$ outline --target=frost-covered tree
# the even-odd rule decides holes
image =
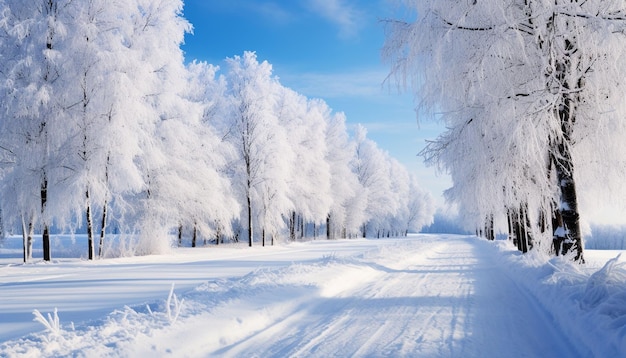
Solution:
[[[107,220],[108,204],[113,201],[121,204],[123,194],[129,191],[137,191],[143,188],[139,170],[132,162],[138,154],[138,140],[147,134],[140,132],[133,122],[142,120],[140,116],[132,117],[126,115],[127,111],[140,109],[143,95],[132,90],[136,87],[128,86],[126,75],[130,69],[122,64],[134,58],[126,40],[132,38],[133,30],[130,26],[132,10],[138,11],[136,2],[103,1],[94,0],[87,2],[72,2],[72,12],[73,30],[68,37],[68,52],[66,76],[70,85],[65,89],[69,102],[68,109],[71,119],[68,138],[64,145],[68,155],[63,166],[71,170],[64,186],[64,207],[56,209],[59,225],[72,228],[82,225],[84,216],[88,242],[88,258],[93,259],[96,255],[96,229],[99,224],[98,256],[102,256]],[[100,220],[96,220],[95,212],[100,212]],[[138,67],[139,63],[134,61],[133,66]]]
[[[326,221],[326,233],[327,239],[334,239],[339,237],[346,238],[347,234],[358,231],[360,225],[365,219],[364,205],[360,205],[362,197],[357,195],[361,186],[356,175],[351,169],[350,165],[354,151],[354,143],[350,139],[345,123],[346,119],[343,113],[332,114],[328,113],[325,137],[327,150],[326,158],[330,171],[330,194],[333,199]]]
[[[11,208],[7,213],[13,212],[12,222],[21,222],[25,240],[25,261],[30,259],[33,232],[37,221],[42,229],[44,261],[51,258],[49,233],[53,215],[49,206],[59,198],[54,198],[66,172],[61,164],[65,155],[61,148],[66,136],[69,121],[67,96],[68,80],[66,76],[67,44],[68,33],[72,32],[71,1],[55,0],[25,2],[8,0],[0,2],[0,42],[2,57],[0,75],[2,79],[2,94],[0,100],[2,107],[1,136],[3,155],[9,162],[3,177],[3,204]]]
[[[141,153],[135,160],[141,170],[144,184],[144,191],[134,196],[134,204],[139,210],[139,214],[134,225],[140,233],[136,249],[139,253],[148,253],[159,252],[170,246],[168,235],[169,229],[173,226],[178,227],[179,222],[173,225],[169,213],[169,206],[175,207],[175,204],[166,199],[175,198],[174,189],[179,182],[176,177],[171,177],[173,167],[182,158],[174,158],[173,155],[180,155],[178,142],[187,140],[178,136],[186,134],[201,120],[202,113],[185,98],[188,82],[188,77],[181,48],[185,33],[191,30],[191,26],[182,16],[183,3],[179,0],[158,1],[148,0],[136,0],[137,4],[129,9],[131,22],[127,23],[133,35],[125,39],[132,59],[126,63],[132,66],[127,74],[133,82],[133,90],[142,95],[136,114],[140,116],[138,124],[143,135],[138,144]],[[200,144],[194,143],[187,150],[195,149]],[[181,170],[180,175],[189,174],[189,170]],[[190,141],[197,141],[198,137],[190,136]]]
[[[176,121],[170,121],[169,126],[178,126],[182,132],[170,133],[162,138],[169,140],[166,144],[171,164],[166,170],[174,177],[178,177],[177,182],[167,186],[172,195],[174,207],[178,211],[180,235],[184,226],[193,228],[192,244],[195,244],[197,231],[206,238],[214,237],[218,245],[222,236],[232,235],[230,222],[239,214],[240,208],[234,197],[227,173],[227,161],[234,148],[230,144],[219,137],[213,123],[218,123],[215,117],[219,114],[219,103],[224,97],[225,83],[215,76],[218,68],[203,62],[193,62],[188,65],[188,85],[184,95],[188,102],[185,107],[189,109],[195,108],[195,113],[190,111]],[[170,216],[177,217],[171,213],[172,206],[169,205]],[[177,154],[172,150],[177,149]]]
[[[303,236],[306,223],[317,225],[323,224],[326,219],[331,204],[330,189],[330,168],[326,159],[327,149],[325,139],[327,108],[326,104],[319,100],[310,100],[290,89],[282,87],[279,92],[279,97],[276,110],[280,124],[290,134],[287,138],[289,147],[287,151],[294,157],[286,156],[282,159],[289,160],[290,169],[289,178],[289,196],[293,209],[289,216],[290,238],[294,240],[298,231]]]
[[[624,133],[619,120],[623,116],[624,38],[626,8],[622,2],[604,1],[554,1],[510,0],[504,1],[406,1],[413,18],[387,21],[388,33],[385,52],[392,65],[392,71],[403,83],[410,80],[425,109],[439,113],[450,129],[426,150],[426,154],[451,172],[454,182],[449,198],[475,209],[471,214],[477,225],[491,214],[527,207],[536,231],[541,231],[539,221],[554,212],[561,217],[572,244],[564,247],[566,252],[573,244],[577,258],[582,258],[583,247],[580,229],[576,179],[586,175],[585,165],[595,160],[593,152],[578,152],[576,146],[590,135],[613,128],[620,135]],[[468,185],[473,195],[460,188]],[[553,239],[549,229],[546,240]],[[596,142],[595,147],[603,147],[604,143]],[[482,205],[471,204],[476,198]],[[606,137],[615,140],[614,133]]]
[[[357,125],[355,132],[355,148],[351,166],[359,181],[361,192],[357,194],[364,200],[366,217],[361,224],[361,233],[363,237],[366,237],[368,230],[368,223],[373,220],[381,220],[388,215],[392,215],[397,209],[398,203],[394,202],[391,193],[391,180],[389,176],[389,164],[386,153],[379,149],[375,142],[367,138],[367,130],[361,125]]]
[[[432,224],[436,208],[431,194],[423,189],[415,176],[410,175],[408,193],[408,199],[405,206],[401,208],[398,214],[397,213],[399,229],[404,231],[405,236],[410,232],[418,232],[426,225]]]
[[[243,56],[236,56],[227,60],[229,67],[226,76],[228,87],[227,95],[230,103],[226,114],[229,123],[221,126],[227,129],[227,139],[234,147],[236,151],[235,161],[230,164],[234,189],[243,209],[242,221],[247,231],[248,243],[252,247],[255,225],[260,218],[264,227],[270,219],[275,224],[276,212],[283,212],[283,198],[286,193],[290,162],[288,158],[291,152],[287,145],[286,134],[283,128],[278,125],[278,119],[275,110],[279,85],[272,73],[272,66],[266,61],[258,63],[255,52],[245,52]]]

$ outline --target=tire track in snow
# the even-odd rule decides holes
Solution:
[[[90,356],[260,357],[326,357],[335,356],[368,357],[492,357],[578,356],[577,352],[568,345],[568,339],[553,324],[551,315],[537,303],[531,295],[499,266],[492,250],[484,250],[484,243],[468,237],[450,237],[436,240],[410,239],[384,243],[376,250],[357,256],[302,261],[286,267],[257,270],[245,276],[213,280],[185,296],[185,309],[177,321],[164,324],[164,313],[154,315],[144,307],[126,308],[103,322],[101,329],[83,328],[56,343],[63,343],[67,338],[73,352],[90,352]],[[154,311],[164,311],[157,304]]]
[[[566,342],[562,334],[551,325],[546,315],[519,286],[500,270],[488,253],[480,252],[473,240],[465,238],[434,243],[397,261],[387,260],[364,261],[361,268],[364,275],[369,275],[370,279],[366,282],[335,293],[332,297],[314,297],[303,299],[297,310],[285,314],[300,317],[283,324],[273,326],[271,333],[240,341],[239,345],[219,352],[227,356],[251,356],[256,354],[266,357],[295,356],[351,356],[355,357],[378,356],[462,357],[469,356],[549,356],[576,353],[564,344],[548,344],[552,342]],[[390,256],[402,256],[390,250]]]

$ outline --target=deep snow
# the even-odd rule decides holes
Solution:
[[[0,251],[0,356],[17,357],[61,356],[161,356],[184,357],[224,356],[261,357],[314,356],[507,357],[542,356],[546,357],[617,356],[626,350],[626,271],[621,258],[601,267],[618,252],[587,251],[587,264],[581,267],[561,258],[547,258],[538,254],[520,255],[506,242],[491,243],[468,236],[440,235],[417,235],[402,239],[317,241],[264,248],[230,246],[175,249],[167,255],[98,260],[94,262],[63,257],[51,263],[19,264],[19,239],[9,239]],[[48,312],[52,321],[57,307],[60,326],[58,330],[48,321]],[[33,310],[39,310],[49,328],[34,320]],[[168,295],[174,282],[173,295]]]

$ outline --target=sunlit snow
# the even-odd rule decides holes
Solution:
[[[0,356],[19,357],[62,356],[165,356],[188,357],[224,356],[241,357],[319,357],[340,356],[439,357],[616,356],[625,351],[623,321],[626,316],[625,264],[618,258],[603,267],[618,252],[587,250],[587,265],[572,264],[568,259],[543,257],[540,253],[519,254],[507,241],[488,242],[469,236],[439,235],[415,235],[400,239],[322,240],[269,247],[226,246],[172,249],[171,254],[90,261],[72,258],[72,246],[66,241],[52,262],[21,263],[19,238],[6,239],[0,250],[0,317]],[[41,313],[40,321],[35,321],[34,309]],[[79,236],[73,245],[85,245]],[[56,309],[59,325],[55,329]]]

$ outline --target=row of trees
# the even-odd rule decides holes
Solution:
[[[157,252],[170,245],[171,232],[191,239],[193,246],[200,240],[218,243],[246,236],[248,243],[291,237],[323,233],[329,238],[371,234],[405,233],[419,228],[432,219],[432,201],[402,166],[366,138],[365,130],[359,126],[353,139],[349,138],[343,114],[334,114],[322,100],[311,100],[281,85],[267,62],[258,62],[253,52],[228,59],[226,71],[202,62],[185,63],[180,46],[191,25],[181,16],[182,0],[40,0],[34,1],[0,0],[0,155],[1,159],[0,198],[4,227],[24,234],[24,261],[30,260],[34,232],[41,229],[45,261],[50,259],[50,231],[87,231],[89,259],[102,255],[108,227],[131,235],[134,239],[131,251],[141,254]]]
[[[405,2],[415,20],[389,20],[385,53],[398,80],[411,82],[422,103],[422,110],[435,114],[444,121],[448,129],[422,151],[426,159],[451,173],[454,185],[446,193],[447,198],[459,204],[466,226],[478,228],[492,238],[494,221],[507,222],[510,235],[515,237],[522,252],[536,245],[557,254],[573,251],[576,259],[582,260],[583,254],[578,188],[601,178],[601,184],[621,192],[620,185],[610,185],[623,179],[626,106],[624,86],[626,71],[626,7],[622,1],[580,0],[495,0],[473,1],[434,0]]]

